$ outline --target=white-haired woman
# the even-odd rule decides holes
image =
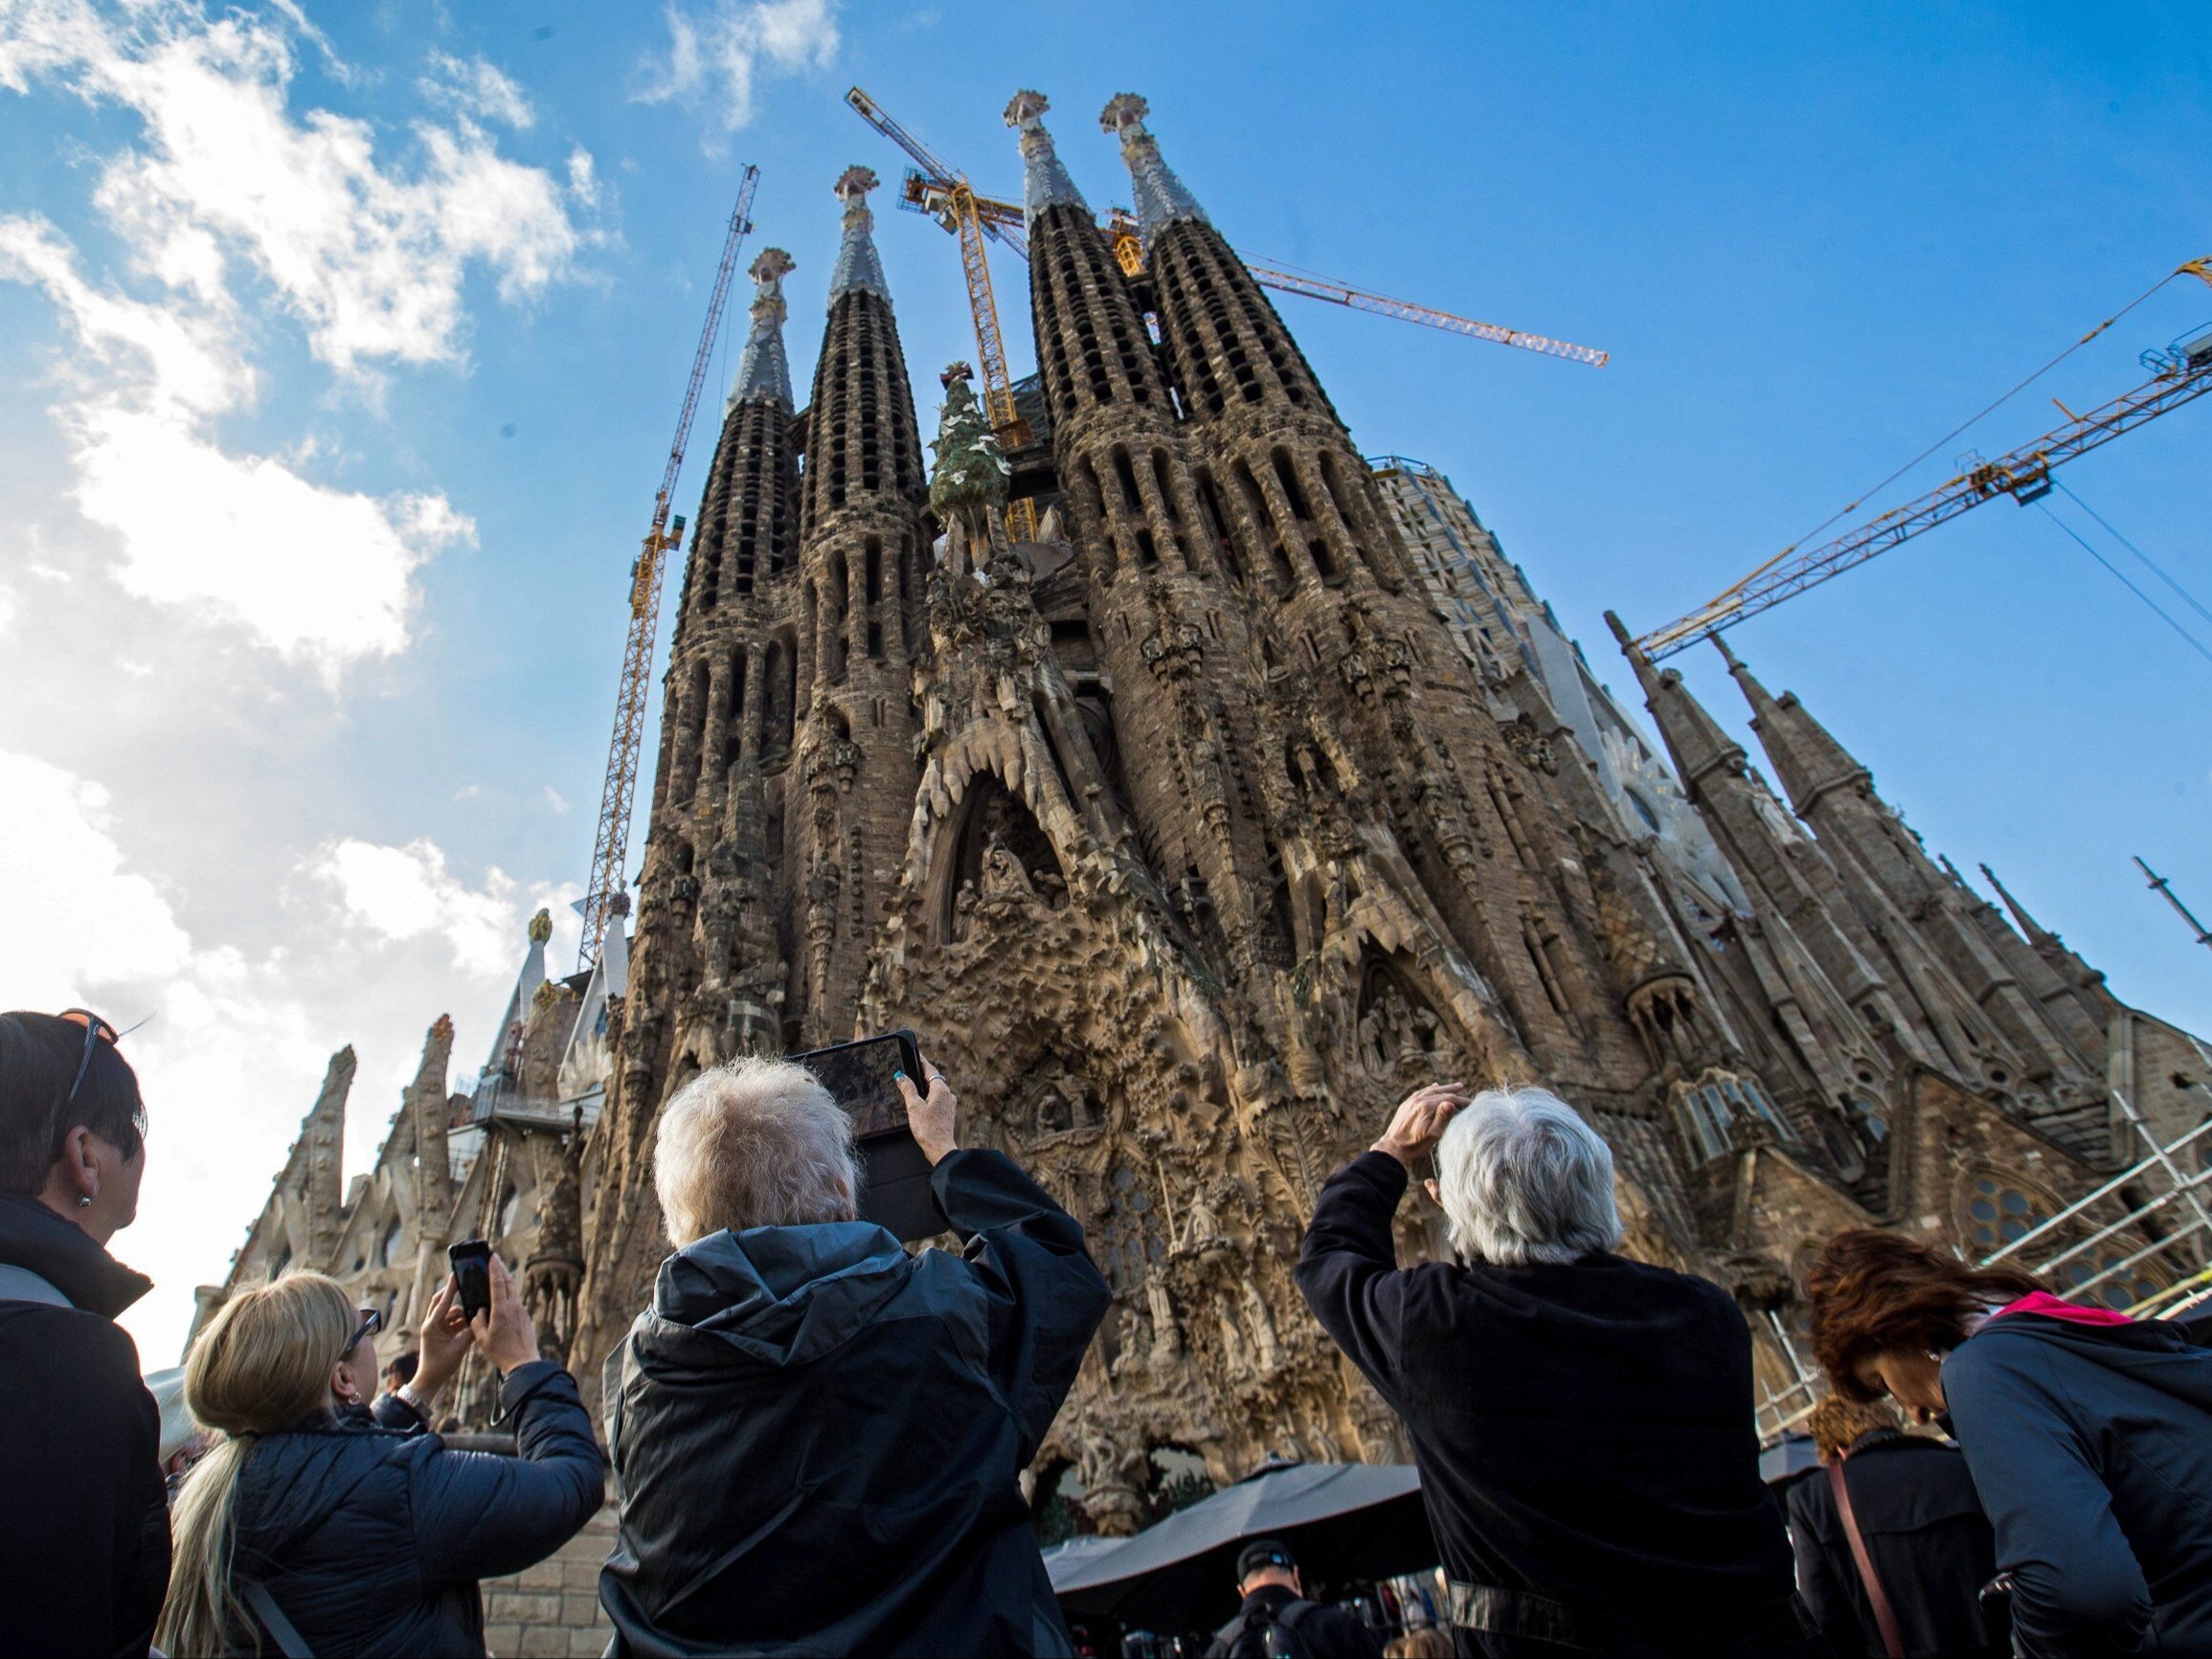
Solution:
[[[1321,1323],[1407,1424],[1446,1574],[1461,1653],[1499,1659],[1600,1652],[1615,1658],[1780,1659],[1812,1653],[1793,1593],[1793,1558],[1776,1507],[1758,1478],[1749,1332],[1732,1299],[1718,1285],[1622,1257],[1611,1150],[1569,1106],[1538,1087],[1467,1093],[1460,1085],[1437,1085],[1410,1096],[1381,1139],[1323,1186],[1297,1270],[1298,1285]],[[1397,1268],[1391,1222],[1413,1165],[1433,1150],[1438,1173],[1432,1184],[1460,1261]]]
[[[552,1555],[603,1502],[603,1466],[572,1378],[539,1356],[533,1329],[505,1265],[493,1257],[490,1308],[464,1321],[450,1279],[425,1312],[442,1354],[468,1336],[504,1376],[502,1414],[516,1424],[517,1457],[448,1449],[438,1435],[368,1427],[355,1407],[376,1374],[373,1312],[357,1310],[339,1283],[318,1272],[294,1272],[231,1298],[195,1340],[185,1366],[184,1396],[195,1421],[222,1437],[184,1480],[175,1510],[172,1574],[155,1642],[170,1655],[484,1654],[479,1579],[515,1573]]]
[[[674,1253],[662,1264],[653,1300],[609,1365],[607,1416],[621,1514],[620,1544],[600,1581],[620,1653],[1065,1655],[1072,1652],[1018,1484],[1070,1387],[1110,1297],[1077,1223],[1001,1153],[956,1147],[956,1095],[933,1065],[926,1095],[902,1076],[910,1128],[933,1166],[932,1185],[964,1249],[909,1254],[888,1230],[856,1220],[852,1123],[809,1072],[788,1062],[750,1059],[702,1073],[664,1108],[655,1149],[655,1180]]]

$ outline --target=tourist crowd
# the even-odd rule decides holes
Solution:
[[[184,1366],[184,1401],[208,1445],[171,1495],[165,1483],[161,1418],[116,1316],[150,1287],[105,1248],[133,1219],[147,1155],[146,1107],[112,1025],[79,1011],[0,1016],[0,1652],[22,1654],[483,1654],[480,1580],[517,1572],[559,1550],[601,1504],[611,1459],[621,1527],[599,1588],[619,1654],[1071,1655],[1075,1649],[1040,1557],[1019,1477],[1038,1453],[1111,1299],[1077,1222],[1004,1155],[957,1144],[957,1097],[941,1072],[898,1083],[959,1249],[912,1252],[857,1215],[852,1123],[805,1069],[754,1059],[701,1074],[668,1101],[656,1130],[654,1178],[674,1251],[606,1373],[604,1455],[570,1374],[546,1357],[506,1265],[489,1263],[487,1306],[468,1314],[451,1279],[428,1303],[409,1362],[380,1368],[379,1320],[325,1275],[298,1271],[232,1295],[200,1331]],[[1442,1626],[1400,1634],[1389,1651],[1503,1659],[2212,1655],[2212,1356],[2176,1327],[2067,1304],[2015,1269],[1978,1269],[1908,1238],[1867,1230],[1834,1238],[1806,1277],[1815,1350],[1833,1390],[1811,1422],[1824,1468],[1777,1500],[1760,1479],[1749,1330],[1731,1296],[1709,1281],[1623,1257],[1611,1151],[1576,1112],[1546,1091],[1432,1086],[1410,1097],[1376,1142],[1322,1186],[1295,1275],[1314,1316],[1404,1424],[1442,1568]],[[1378,1637],[1341,1609],[1308,1600],[1291,1545],[1260,1537],[1235,1562],[1241,1606],[1208,1652],[1378,1659]],[[472,1351],[495,1373],[513,1456],[459,1448],[431,1428],[438,1401]],[[1409,1184],[1428,1169],[1456,1259],[1399,1267],[1393,1225]]]

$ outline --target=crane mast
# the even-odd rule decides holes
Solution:
[[[2051,492],[2054,469],[2212,391],[2212,331],[2162,351],[2145,352],[2143,362],[2155,371],[2146,383],[1994,460],[1979,461],[1934,490],[1829,542],[1809,549],[1789,549],[1695,611],[1634,640],[1633,647],[1656,662],[1777,605],[2001,494],[2026,505]],[[2212,284],[2212,260],[2197,260],[2178,270]]]
[[[978,347],[985,411],[1004,450],[1022,448],[1034,439],[1015,402],[995,294],[983,243],[986,233],[1026,253],[1026,245],[1007,235],[1003,212],[986,223],[980,199],[965,179],[855,85],[846,99],[861,117],[908,154],[923,171],[909,173],[901,204],[929,214],[957,235]],[[1023,497],[1009,502],[1005,510],[1009,532],[1016,541],[1035,541],[1039,529],[1033,503]],[[1015,227],[1022,221],[1019,208],[1010,208]],[[993,209],[1009,209],[1009,204],[991,203]]]
[[[624,890],[623,878],[666,557],[682,544],[684,518],[669,518],[672,499],[743,240],[751,226],[750,214],[760,170],[746,165],[730,220],[703,329],[695,351],[674,437],[655,501],[651,520],[631,572],[628,626],[589,881],[583,904],[579,969],[589,969],[598,957],[617,896]]]

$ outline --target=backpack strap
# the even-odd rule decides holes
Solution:
[[[1853,1509],[1844,1468],[1845,1459],[1840,1456],[1826,1466],[1826,1472],[1861,1581],[1869,1600],[1885,1653],[1892,1659],[1905,1659],[1906,1652],[1894,1609],[1875,1567]]]
[[[1275,1613],[1275,1622],[1295,1632],[1302,1620],[1320,1607],[1320,1603],[1308,1600],[1298,1599],[1285,1604]]]
[[[69,1298],[47,1279],[32,1270],[11,1263],[0,1263],[0,1300],[14,1300],[68,1308],[76,1307]]]
[[[277,1644],[285,1659],[313,1659],[312,1650],[282,1610],[265,1584],[259,1580],[243,1580],[239,1586],[244,1599]]]

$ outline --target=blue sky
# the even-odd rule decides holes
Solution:
[[[157,1014],[136,1038],[157,1127],[145,1219],[118,1245],[162,1279],[134,1326],[155,1362],[175,1350],[195,1281],[218,1278],[337,1045],[360,1048],[349,1155],[367,1162],[430,1020],[450,1008],[466,1062],[485,1046],[532,908],[572,898],[585,872],[621,638],[623,576],[647,515],[741,161],[763,167],[753,244],[789,248],[794,373],[809,379],[837,223],[829,184],[852,161],[895,182],[904,160],[842,104],[856,80],[990,191],[1018,192],[1006,98],[1031,84],[1094,208],[1128,195],[1096,111],[1115,91],[1144,92],[1165,154],[1241,249],[1453,310],[1611,349],[1592,370],[1287,298],[1281,307],[1364,449],[1420,457],[1450,473],[1616,687],[1630,685],[1599,617],[1609,606],[1640,630],[1686,610],[1832,513],[2186,258],[2212,252],[2212,16],[2193,7],[1775,7],[881,6],[695,0],[670,8],[381,4],[102,10],[69,0],[0,8],[0,882],[12,910],[0,1003]],[[2154,1013],[2212,1030],[2212,960],[2141,886],[2127,855],[2140,851],[2212,912],[2212,669],[2035,509],[1998,503],[1735,633],[1734,645],[1772,687],[1796,689],[1939,852],[1994,864],[2018,895]],[[2071,487],[2206,603],[2206,405],[2180,412],[2070,469]],[[1996,454],[2142,379],[2135,354],[2212,320],[2212,287],[2175,283],[1864,511],[1941,482],[1960,450]],[[974,354],[951,239],[883,192],[878,233],[927,425],[941,364]],[[1740,700],[1708,650],[1680,661],[1716,712],[1740,729]],[[723,353],[678,505],[693,507],[736,340]],[[1019,370],[1029,367],[1022,269],[997,266]],[[2057,511],[2129,564],[2062,496]]]

